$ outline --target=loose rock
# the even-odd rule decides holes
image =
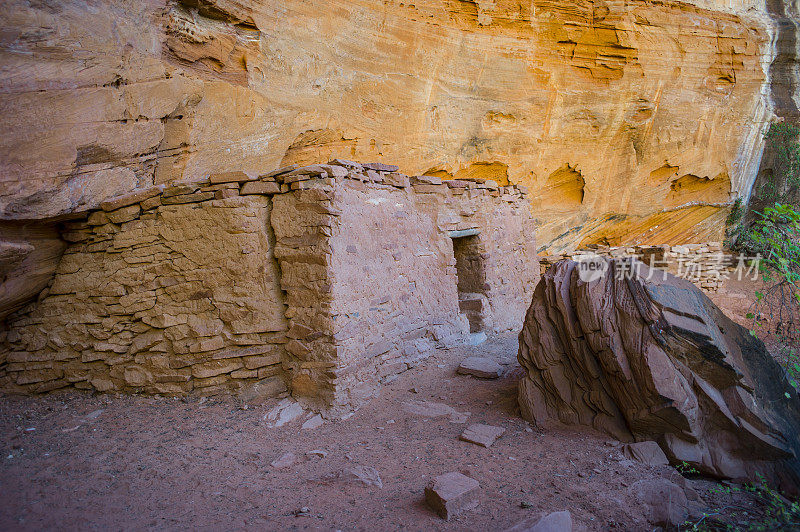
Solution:
[[[469,357],[462,362],[457,371],[459,374],[469,374],[480,378],[491,379],[495,379],[501,376],[502,372],[502,366],[493,360],[482,357]]]
[[[327,451],[316,449],[315,450],[307,451],[306,456],[323,458],[327,457]]]
[[[355,483],[362,484],[366,486],[373,486],[382,489],[383,485],[379,472],[374,467],[360,465],[356,465],[347,469],[326,475],[320,480],[323,482],[334,482]],[[349,460],[353,460],[349,453],[345,456]]]
[[[309,430],[317,428],[322,425],[324,421],[321,415],[317,414],[307,420],[303,423],[301,428],[304,429]]]
[[[459,437],[459,439],[488,448],[498,438],[503,435],[506,429],[500,427],[482,424],[471,424],[465,429]]]
[[[650,466],[667,465],[669,462],[666,456],[656,442],[652,441],[641,442],[623,445],[623,454],[628,458]]]
[[[475,480],[457,472],[451,472],[435,477],[425,489],[425,496],[427,504],[443,518],[449,520],[467,511],[477,507],[479,503],[479,483]]]
[[[471,413],[462,413],[445,404],[425,401],[410,400],[402,403],[402,407],[406,412],[429,417],[449,416],[450,423],[465,423]]]
[[[656,526],[676,527],[684,522],[688,515],[688,502],[684,491],[677,485],[665,479],[657,478],[637,481],[628,488],[629,494],[637,501],[645,506],[648,513],[648,520]]]
[[[507,530],[506,532],[571,532],[573,528],[572,518],[569,511],[561,511],[557,512],[553,512],[543,517],[532,523],[532,520],[525,521]]]
[[[277,469],[281,469],[291,467],[296,462],[297,456],[292,452],[286,452],[279,457],[275,460],[271,462],[271,466]]]
[[[280,427],[300,416],[303,412],[303,407],[298,403],[288,398],[282,400],[279,404],[274,407],[264,416],[264,420],[268,421],[268,425],[274,427]]]

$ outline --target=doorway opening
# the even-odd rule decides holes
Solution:
[[[452,236],[454,254],[456,261],[457,284],[460,312],[466,315],[469,322],[470,333],[479,333],[491,329],[487,293],[489,288],[486,281],[485,266],[486,257],[479,236],[476,230],[459,232]],[[469,233],[462,236],[455,236],[460,233]]]

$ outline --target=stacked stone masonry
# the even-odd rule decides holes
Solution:
[[[311,406],[341,414],[358,406],[376,393],[380,383],[413,366],[436,349],[464,343],[470,329],[463,311],[452,238],[468,234],[482,269],[482,307],[488,332],[519,329],[539,273],[534,244],[534,224],[524,189],[483,180],[442,180],[431,176],[407,177],[391,165],[334,160],[329,164],[284,168],[254,177],[239,171],[212,175],[203,181],[143,189],[108,201],[79,221],[64,222],[60,236],[69,243],[51,283],[34,302],[8,317],[0,358],[0,388],[21,393],[44,392],[69,386],[98,391],[125,391],[174,395],[236,393],[251,397],[271,397],[288,391]]]
[[[650,245],[610,247],[606,246],[592,246],[591,248],[558,255],[539,256],[540,272],[544,273],[553,264],[563,259],[579,260],[583,257],[597,255],[614,258],[634,257],[648,265],[668,272],[691,281],[706,292],[716,292],[726,278],[730,277],[737,268],[741,268],[742,274],[753,275],[754,270],[751,263],[742,263],[739,256],[724,250],[722,244],[717,241],[705,244],[667,245],[654,246]]]

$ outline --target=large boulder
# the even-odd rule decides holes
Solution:
[[[728,318],[693,284],[639,262],[599,259],[593,270],[568,260],[557,263],[539,281],[521,333],[518,359],[527,372],[519,383],[519,401],[524,418],[540,423],[550,420],[591,426],[625,442],[656,440],[672,463],[687,462],[704,473],[723,478],[757,481],[761,474],[772,484],[790,493],[797,493],[800,482],[800,400],[782,368],[773,360],[762,342]]]

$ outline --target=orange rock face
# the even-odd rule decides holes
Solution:
[[[81,210],[135,187],[176,181],[234,169],[255,172],[285,164],[323,162],[335,157],[398,162],[403,173],[491,179],[528,186],[540,224],[538,241],[552,250],[592,242],[719,240],[727,203],[748,190],[760,156],[762,123],[771,111],[762,99],[771,30],[766,13],[747,0],[682,2],[637,0],[617,2],[535,0],[531,2],[424,0],[411,3],[364,0],[300,1],[172,0],[35,3],[12,0],[2,20],[0,144],[0,218],[35,219]]]

